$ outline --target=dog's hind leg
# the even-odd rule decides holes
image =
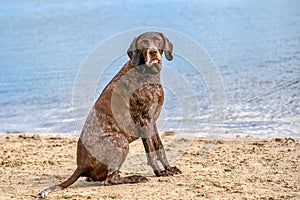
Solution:
[[[125,177],[120,177],[119,172],[120,171],[114,171],[110,173],[109,173],[106,180],[104,184],[107,185],[125,184],[130,184],[137,183],[146,182],[149,180],[146,177],[138,175],[127,176]]]

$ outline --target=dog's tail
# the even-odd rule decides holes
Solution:
[[[81,169],[77,167],[77,168],[71,176],[65,181],[57,185],[45,187],[39,194],[40,199],[41,198],[45,198],[48,194],[48,193],[56,191],[62,190],[67,187],[71,185],[82,175],[82,171]]]

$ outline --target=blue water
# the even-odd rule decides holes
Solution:
[[[226,137],[259,137],[263,138],[280,137],[289,137],[300,138],[300,0],[250,0],[238,1],[234,0],[170,1],[118,1],[114,2],[74,1],[2,1],[0,3],[0,132],[13,131],[23,131],[79,133],[81,128],[76,125],[78,120],[74,114],[72,103],[73,88],[77,73],[84,60],[95,47],[109,37],[130,29],[149,27],[169,28],[180,32],[194,39],[206,50],[218,68],[224,84],[227,101],[224,124],[215,125],[220,128],[220,135]],[[181,121],[188,121],[191,127],[178,126],[179,105],[174,94],[166,89],[166,97],[165,106],[159,124],[161,131],[172,130],[183,132],[196,132],[205,136],[207,126],[210,126],[210,94],[204,82],[197,80],[198,74],[188,74],[192,83],[194,77],[199,101],[199,110],[191,118],[181,119]],[[188,68],[190,64],[177,57],[177,66]],[[104,79],[109,80],[120,66],[113,67]],[[192,124],[201,124],[196,130]],[[102,91],[99,85],[98,94]]]

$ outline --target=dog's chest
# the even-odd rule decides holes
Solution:
[[[152,123],[156,121],[159,115],[164,99],[164,94],[163,89],[161,85],[157,83],[147,83],[135,91],[130,99],[129,104],[130,112],[132,119],[134,123],[140,126],[144,126],[147,125],[152,122]]]
[[[140,74],[134,70],[125,72],[119,72],[104,90],[97,101],[95,107],[98,113],[98,117],[102,128],[105,132],[119,132],[130,133],[137,137],[138,135],[136,131],[137,126],[145,126],[155,122],[159,116],[164,100],[164,94],[159,75],[155,76],[151,75]]]
[[[141,86],[141,87],[134,91],[130,99],[130,107],[134,107],[139,106],[145,107],[145,108],[157,105],[157,104],[162,106],[163,102],[164,95],[162,86],[158,83],[148,83],[146,84]]]

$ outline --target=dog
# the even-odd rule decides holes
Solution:
[[[160,73],[162,66],[162,55],[164,54],[167,60],[172,61],[173,45],[164,34],[157,32],[146,32],[134,38],[127,52],[130,59],[113,78],[104,89],[91,110],[86,120],[77,144],[77,168],[73,174],[65,181],[57,185],[46,187],[39,194],[40,198],[45,198],[49,192],[61,190],[73,184],[79,177],[84,176],[94,181],[104,181],[105,185],[136,183],[145,182],[149,180],[144,176],[134,175],[120,178],[119,171],[129,151],[129,144],[141,137],[146,152],[148,165],[151,166],[156,176],[170,176],[182,173],[177,167],[171,167],[167,159],[164,148],[159,136],[156,125],[164,100],[164,92],[160,80]],[[160,169],[157,161],[160,161],[164,169]]]

